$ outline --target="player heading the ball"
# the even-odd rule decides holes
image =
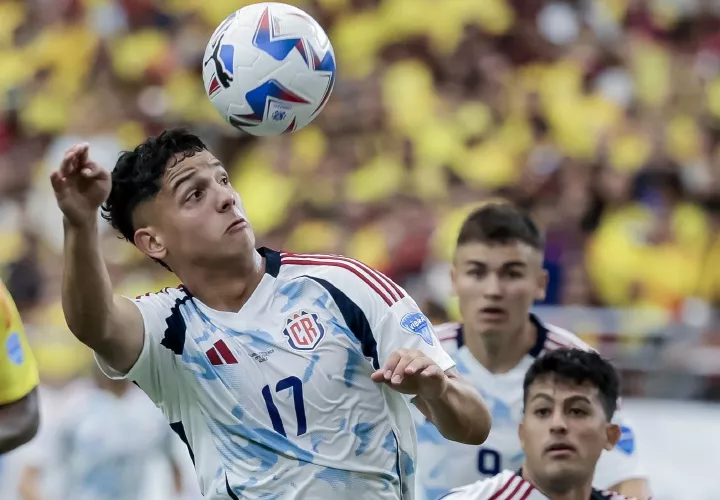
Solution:
[[[562,348],[545,354],[534,361],[525,376],[523,386],[523,415],[518,431],[525,457],[523,465],[519,471],[505,470],[494,477],[454,490],[441,498],[449,500],[488,500],[492,499],[519,500],[620,500],[627,498],[611,491],[601,491],[592,487],[595,468],[603,450],[611,450],[620,439],[621,429],[612,422],[619,393],[619,377],[612,365],[592,351]]]
[[[188,445],[203,494],[210,499],[266,498],[413,499],[416,437],[408,402],[412,401],[448,439],[477,444],[483,443],[490,429],[490,414],[476,391],[458,378],[453,362],[440,346],[431,326],[405,291],[380,273],[359,262],[339,256],[291,254],[255,247],[255,237],[238,194],[228,181],[228,173],[198,137],[181,130],[170,130],[121,155],[112,174],[92,161],[86,143],[70,148],[51,180],[65,222],[63,307],[68,325],[77,338],[95,351],[98,363],[110,378],[132,378],[162,410],[173,428]],[[115,294],[99,247],[97,210],[104,202],[103,215],[119,232],[145,254],[173,271],[185,285],[130,300]]]

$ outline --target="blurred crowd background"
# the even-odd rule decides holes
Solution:
[[[280,138],[259,139],[239,133],[221,120],[204,94],[201,76],[202,57],[209,34],[230,12],[250,2],[234,0],[4,0],[0,6],[0,272],[21,310],[46,384],[62,384],[87,370],[89,354],[67,333],[59,303],[62,226],[47,177],[71,143],[86,139],[96,160],[111,169],[119,152],[170,126],[185,126],[198,133],[230,170],[262,245],[296,251],[343,253],[376,266],[408,289],[435,322],[458,318],[448,278],[448,263],[462,217],[484,200],[503,197],[527,208],[547,233],[550,292],[538,309],[545,319],[575,331],[616,360],[624,372],[626,393],[631,396],[713,400],[720,398],[720,330],[716,312],[720,296],[720,3],[712,0],[335,0],[287,1],[305,9],[326,28],[336,52],[339,81],[322,115],[306,129]],[[177,284],[176,279],[105,228],[103,245],[117,291],[132,295]]]

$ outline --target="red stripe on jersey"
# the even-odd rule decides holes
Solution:
[[[354,265],[358,267],[373,278],[377,283],[381,285],[394,301],[402,299],[405,295],[401,289],[391,280],[387,276],[359,261],[346,257],[338,255],[314,254],[296,254],[283,252],[280,257],[305,258],[324,260],[334,260],[346,262]]]
[[[522,479],[521,477],[519,482],[520,483],[518,483],[510,494],[510,495],[506,497],[506,500],[511,500],[516,499],[516,496],[521,489],[525,483]]]
[[[236,364],[237,360],[233,354],[224,342],[223,340],[218,340],[214,345],[220,355],[227,364]]]
[[[221,360],[217,350],[214,347],[205,352],[212,365],[215,366],[221,365],[223,364],[222,360]]]
[[[398,301],[384,291],[380,290],[377,285],[355,267],[346,262],[338,261],[317,260],[305,258],[295,258],[283,257],[281,261],[282,264],[293,265],[306,265],[337,267],[345,269],[351,272],[361,279],[381,297],[386,303],[390,307]]]
[[[509,478],[501,488],[487,500],[497,500],[510,486],[517,478],[518,480],[520,476],[514,475]]]
[[[530,483],[526,482],[527,489],[523,495],[518,499],[521,500],[526,500],[530,494],[531,494],[534,489],[534,488]]]

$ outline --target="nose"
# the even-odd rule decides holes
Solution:
[[[502,296],[502,287],[500,279],[496,273],[488,273],[488,274],[483,281],[483,292],[485,296],[490,297],[497,298]]]
[[[224,213],[232,210],[236,203],[235,193],[229,187],[218,185],[219,190],[218,199],[218,206],[219,212]]]
[[[551,418],[550,423],[550,429],[551,433],[558,434],[567,434],[567,426],[565,418],[562,411],[554,411]]]

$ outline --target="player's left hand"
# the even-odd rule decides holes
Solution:
[[[442,396],[448,385],[448,377],[441,368],[421,351],[400,349],[391,354],[384,366],[374,372],[370,377],[374,382],[386,384],[393,389],[402,393],[416,395],[428,400],[436,399]]]

